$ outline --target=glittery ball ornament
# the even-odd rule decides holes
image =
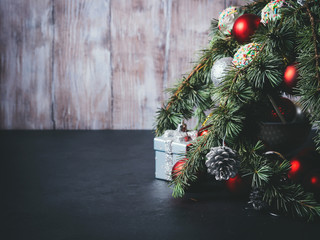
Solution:
[[[211,70],[211,79],[214,85],[215,86],[219,86],[222,79],[225,75],[229,67],[232,66],[232,60],[234,60],[230,57],[224,57],[214,62],[214,63]]]
[[[232,63],[237,67],[240,68],[247,66],[255,57],[259,51],[261,47],[261,45],[256,43],[250,43],[240,47],[234,56]]]
[[[173,180],[178,176],[181,174],[182,169],[183,169],[185,164],[187,160],[185,157],[184,159],[182,159],[176,162],[172,169],[172,171],[171,175]]]
[[[231,35],[231,31],[234,23],[235,21],[239,16],[240,15],[237,7],[233,7],[233,6],[227,8],[220,13],[219,18],[218,26],[221,32],[226,35]]]
[[[260,23],[260,17],[256,15],[252,14],[243,14],[243,15],[237,18],[234,24],[232,29],[232,33],[237,42],[241,44],[248,42],[252,36],[258,28]]]
[[[276,1],[272,1],[265,6],[262,10],[261,15],[261,22],[265,25],[270,21],[274,21],[279,19],[281,18],[280,9],[280,8],[284,6],[285,2],[284,0],[274,0]]]
[[[283,117],[287,122],[289,122],[293,121],[297,113],[297,111],[296,107],[293,102],[289,99],[284,97],[280,97],[280,98],[275,100],[275,102],[278,108],[278,111]],[[270,106],[270,109],[268,109],[266,119],[266,121],[271,122],[280,122],[280,118],[278,115],[277,111],[274,110],[273,106]]]

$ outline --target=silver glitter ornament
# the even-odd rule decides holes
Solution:
[[[232,62],[233,58],[229,57],[224,57],[214,62],[214,63],[211,70],[211,79],[214,85],[215,86],[219,86],[223,78],[227,72],[227,70],[232,64]]]
[[[302,6],[306,3],[306,0],[297,0],[297,3]]]
[[[209,173],[214,176],[216,180],[227,180],[231,178],[235,177],[238,172],[240,166],[240,162],[239,160],[236,152],[230,148],[225,146],[221,146],[219,147],[213,147],[210,151],[206,156],[207,159],[205,165],[206,163],[208,173]]]

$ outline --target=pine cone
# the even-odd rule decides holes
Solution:
[[[263,190],[260,188],[253,188],[252,192],[251,192],[249,197],[249,201],[248,203],[252,205],[252,207],[256,210],[262,210],[266,209],[268,205],[267,204],[263,199],[263,194],[264,196]]]
[[[236,173],[237,175],[240,164],[236,152],[231,149],[232,148],[226,147],[220,147],[222,146],[218,147],[211,148],[210,152],[206,155],[207,160],[205,164],[206,164],[208,173],[212,174],[215,178],[217,180],[227,180],[236,176]]]

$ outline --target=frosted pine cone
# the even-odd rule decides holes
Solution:
[[[267,204],[263,199],[263,196],[264,194],[261,188],[254,188],[250,194],[249,199],[251,200],[248,203],[252,205],[255,210],[261,210],[266,209],[268,205]]]
[[[211,148],[210,152],[206,155],[207,159],[205,165],[206,163],[208,173],[209,173],[214,176],[216,180],[227,180],[236,176],[236,173],[237,175],[240,164],[236,152],[231,149],[231,148],[223,146],[224,147],[218,147]]]

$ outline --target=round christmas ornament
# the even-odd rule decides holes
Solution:
[[[212,126],[213,125],[208,125],[206,126],[201,128],[198,132],[198,136],[203,136],[208,134],[208,128]]]
[[[269,122],[262,122],[260,125],[260,129],[258,134],[258,138],[264,143],[267,150],[278,151],[284,154],[295,150],[305,142],[309,135],[311,127],[309,120],[305,113],[300,108],[295,106],[296,108],[295,112],[296,112],[294,119],[290,122],[284,124],[278,120],[275,123],[273,116],[270,112],[275,109],[271,108],[268,113],[269,118]]]
[[[236,67],[241,68],[246,66],[255,58],[261,47],[261,45],[256,43],[250,43],[240,47],[235,54],[232,62]]]
[[[176,162],[173,167],[172,170],[171,176],[173,180],[178,176],[181,174],[181,170],[183,169],[185,162],[186,164],[187,159],[185,158],[183,159],[182,159]]]
[[[288,173],[288,177],[291,181],[296,182],[301,182],[303,179],[306,173],[306,171],[308,168],[308,162],[305,162],[305,160],[297,157],[295,157],[290,160],[291,167],[289,172]]]
[[[220,13],[219,18],[218,26],[221,32],[226,35],[231,35],[231,31],[235,21],[238,17],[240,14],[237,7],[232,6],[227,8]]]
[[[231,65],[232,67],[232,60],[234,60],[230,57],[224,57],[214,62],[214,63],[211,70],[211,79],[214,85],[215,86],[219,86],[222,79],[225,75],[227,71],[228,67],[229,69]]]
[[[253,35],[258,28],[260,23],[260,19],[261,18],[256,15],[252,14],[243,14],[243,15],[237,18],[233,26],[232,33],[235,38],[238,42],[238,43],[242,44],[249,41],[251,36]]]
[[[312,189],[314,189],[318,191],[320,191],[320,171],[318,170],[319,171],[314,171],[309,177],[309,183]]]
[[[238,172],[240,166],[240,162],[238,158],[237,153],[230,148],[225,146],[221,146],[219,147],[215,147],[211,148],[210,152],[206,155],[206,163],[208,173],[209,173],[214,176],[216,180],[227,180],[231,178],[235,177]]]
[[[261,15],[261,22],[265,25],[270,21],[274,21],[279,19],[281,18],[280,9],[280,8],[284,6],[285,2],[284,0],[274,0],[276,1],[272,1],[265,6],[262,10]]]
[[[249,194],[251,187],[251,180],[247,178],[242,178],[238,173],[235,177],[228,179],[225,183],[228,190],[232,193],[238,195]]]
[[[283,82],[285,86],[286,90],[288,93],[292,93],[293,89],[296,85],[297,84],[298,72],[296,64],[291,65],[287,66],[284,73],[284,77]]]
[[[279,112],[284,118],[287,122],[291,122],[294,119],[296,115],[296,107],[292,101],[287,98],[283,97],[280,98],[276,100],[276,104],[278,108]],[[267,120],[267,121],[272,122],[280,122],[280,117],[279,117],[277,112],[276,111],[272,106],[268,113]]]

